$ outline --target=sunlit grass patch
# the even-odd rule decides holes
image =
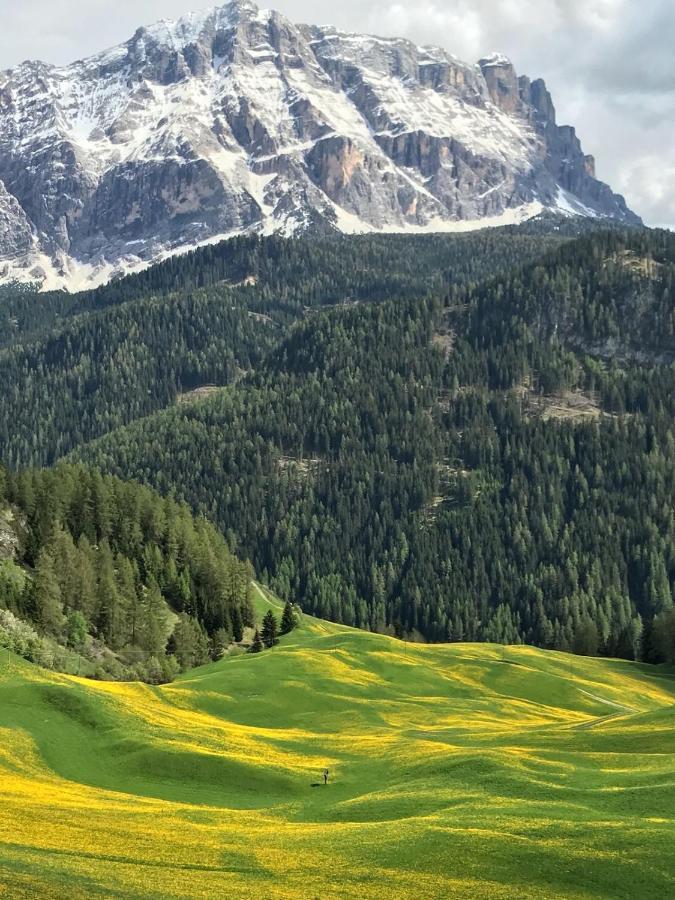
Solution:
[[[165,687],[97,682],[46,672],[9,657],[0,669],[0,773],[3,807],[0,822],[0,896],[17,897],[216,897],[475,897],[514,898],[667,896],[675,876],[675,680],[668,671],[618,661],[585,659],[527,648],[486,645],[415,646],[304,617],[302,625],[271,652],[223,660],[187,674]],[[260,589],[256,606],[279,609],[278,600]],[[331,772],[327,786],[320,775],[324,766]]]

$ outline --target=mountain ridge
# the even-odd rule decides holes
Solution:
[[[330,27],[295,25],[276,11],[260,10],[247,0],[234,0],[224,6],[138,29],[127,42],[64,67],[28,61],[0,75],[0,280],[39,281],[43,287],[88,287],[193,247],[243,232],[278,233],[457,230],[521,221],[549,208],[566,214],[600,217],[635,225],[641,221],[610,188],[595,179],[595,160],[584,154],[573,127],[556,125],[554,105],[543,81],[517,75],[508,58],[496,54],[470,66],[440,48],[420,47],[407,40],[349,34]]]

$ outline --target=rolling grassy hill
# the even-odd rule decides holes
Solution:
[[[95,682],[47,672],[4,654],[0,666],[0,896],[12,897],[421,897],[665,897],[673,891],[675,872],[675,679],[668,670],[619,661],[581,658],[529,648],[488,645],[415,646],[305,617],[303,624],[272,651],[228,659],[194,670],[167,686]],[[332,772],[327,788],[320,784],[324,766]],[[272,601],[259,591],[259,612]]]

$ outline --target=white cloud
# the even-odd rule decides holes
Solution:
[[[545,79],[553,97],[560,121],[575,124],[586,150],[597,157],[599,175],[627,196],[629,204],[650,224],[675,223],[675,195],[670,174],[675,161],[675,5],[673,0],[402,0],[396,2],[344,0],[338,5],[324,0],[270,0],[259,5],[270,5],[297,21],[332,24],[350,30],[408,37],[416,42],[440,45],[469,62],[493,50],[508,53],[519,72]],[[0,68],[6,68],[28,57],[62,64],[128,38],[138,26],[163,17],[177,17],[195,6],[214,5],[201,0],[118,0],[114,5],[107,0],[23,0],[21,4],[0,0],[3,27],[0,33]]]
[[[673,199],[675,195],[675,163],[672,159],[665,161],[662,155],[654,154],[637,158],[624,166],[620,176],[617,188],[625,193],[635,197],[639,207],[651,209],[651,225],[673,228]]]

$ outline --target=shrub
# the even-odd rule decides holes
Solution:
[[[43,653],[49,663],[48,656],[41,638],[33,628],[25,622],[17,618],[14,614],[7,610],[0,610],[0,647],[7,649],[28,660],[44,665],[42,659]]]

